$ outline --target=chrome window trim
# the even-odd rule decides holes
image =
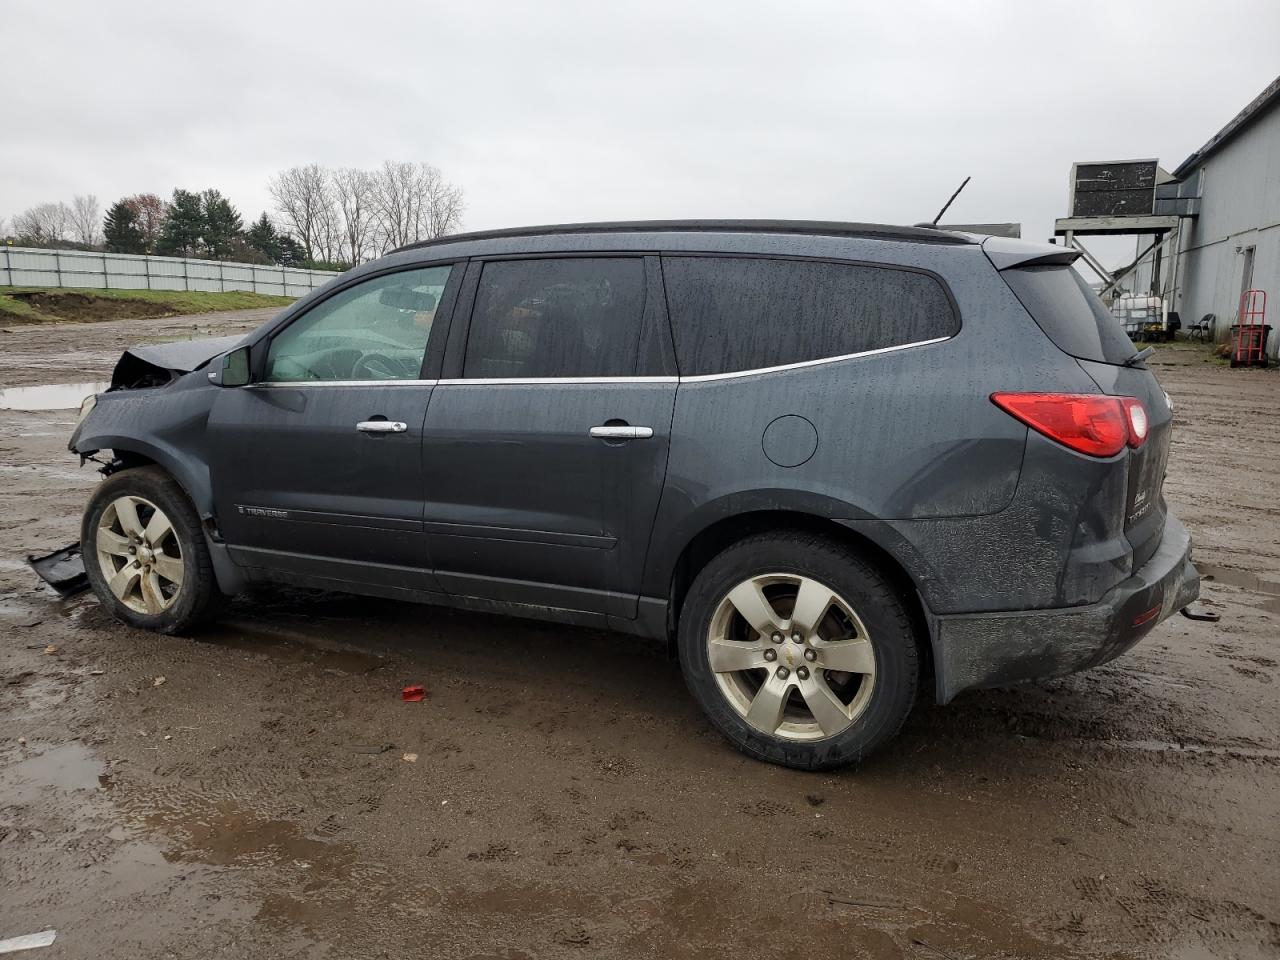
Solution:
[[[250,385],[277,388],[331,386],[347,387],[376,385],[383,386],[554,385],[574,385],[642,383],[697,383],[756,376],[806,368],[892,353],[914,348],[938,344],[953,339],[953,335],[847,354],[762,368],[712,374],[685,376],[551,377],[547,378],[456,378],[433,380],[417,380],[295,381],[268,381]]]
[[[680,377],[680,383],[695,383],[761,375],[841,362],[848,360],[881,355],[944,342],[954,337],[947,336],[842,355],[768,367],[721,373],[685,376]]]
[[[440,386],[491,385],[537,385],[541,384],[562,385],[581,385],[627,383],[678,383],[680,378],[673,376],[619,376],[615,377],[557,377],[535,378],[466,378],[442,379],[438,382]]]
[[[380,386],[435,386],[440,381],[434,380],[412,379],[370,379],[368,380],[315,380],[293,381],[262,381],[247,385],[254,387],[279,388],[321,387],[357,387]]]

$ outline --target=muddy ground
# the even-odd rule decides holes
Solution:
[[[22,557],[75,539],[80,508],[97,476],[65,453],[71,410],[0,412],[0,939],[56,927],[59,939],[33,958],[162,957],[855,957],[942,960],[979,957],[1256,958],[1280,956],[1280,504],[1280,375],[1207,363],[1205,350],[1179,347],[1155,358],[1178,417],[1167,495],[1197,538],[1207,601],[1223,615],[1218,625],[1173,618],[1122,659],[1083,676],[963,696],[947,708],[919,705],[897,742],[857,770],[809,776],[745,760],[707,728],[662,649],[626,637],[385,602],[271,590],[233,604],[223,624],[192,641],[135,632],[109,621],[89,595],[61,602],[24,567]],[[254,317],[223,315],[0,331],[0,387],[103,380],[122,346],[137,340],[240,330]],[[426,684],[425,702],[400,702],[406,683]]]

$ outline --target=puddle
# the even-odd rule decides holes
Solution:
[[[143,819],[148,825],[161,831],[174,842],[169,854],[171,858],[200,862],[216,866],[286,864],[303,865],[340,877],[349,873],[354,856],[349,848],[326,840],[305,836],[299,826],[291,821],[264,819],[228,800],[208,806],[203,801],[184,796],[181,803],[148,812]]]
[[[1240,588],[1264,596],[1262,607],[1269,612],[1280,613],[1280,581],[1267,580],[1249,571],[1235,568],[1196,561],[1196,566],[1203,578]]]
[[[71,741],[60,745],[46,747],[39,753],[27,756],[6,766],[0,774],[0,788],[6,805],[37,810],[59,807],[77,819],[89,819],[96,811],[109,781],[104,765],[87,746],[77,741]]]
[[[103,765],[83,743],[71,741],[60,745],[47,748],[40,753],[18,761],[6,771],[6,802],[25,804],[35,802],[43,790],[50,788],[61,792],[96,791],[101,785],[100,777],[104,771]]]
[[[191,956],[185,945],[193,923],[213,931],[233,922],[247,923],[253,914],[253,904],[226,894],[217,867],[180,862],[121,815],[111,799],[115,783],[105,764],[84,743],[72,741],[55,746],[28,746],[29,755],[0,765],[0,791],[7,813],[17,812],[16,820],[7,818],[3,860],[8,877],[16,878],[5,887],[5,925],[23,929],[58,928],[60,946],[66,941],[77,946],[76,955],[113,956]],[[221,944],[209,954],[231,955],[227,944]],[[145,918],[136,923],[120,919],[131,915]]]
[[[36,610],[23,604],[5,598],[0,600],[0,622],[12,627],[32,627],[42,622],[42,617]]]
[[[1214,745],[1189,742],[1179,743],[1156,740],[1143,740],[1118,740],[1098,741],[1101,746],[1113,749],[1133,750],[1142,752],[1165,753],[1181,753],[1244,757],[1262,759],[1280,759],[1280,749],[1272,749],[1259,747]]]
[[[1196,566],[1203,578],[1212,578],[1214,581],[1273,596],[1280,596],[1280,581],[1266,580],[1249,571],[1196,561]]]
[[[0,410],[18,410],[23,411],[77,409],[86,396],[104,391],[110,386],[109,382],[92,382],[16,387],[0,390]]]

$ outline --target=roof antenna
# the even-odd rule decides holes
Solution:
[[[971,176],[967,176],[950,198],[930,223],[930,226],[937,226],[939,221],[960,193],[971,179]]]

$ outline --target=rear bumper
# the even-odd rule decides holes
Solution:
[[[1199,597],[1199,576],[1191,561],[1191,537],[1179,520],[1170,512],[1167,516],[1159,549],[1144,566],[1111,590],[1097,603],[1058,609],[930,616],[938,703],[946,703],[961,691],[1060,676],[1098,666],[1124,653],[1163,620]]]

